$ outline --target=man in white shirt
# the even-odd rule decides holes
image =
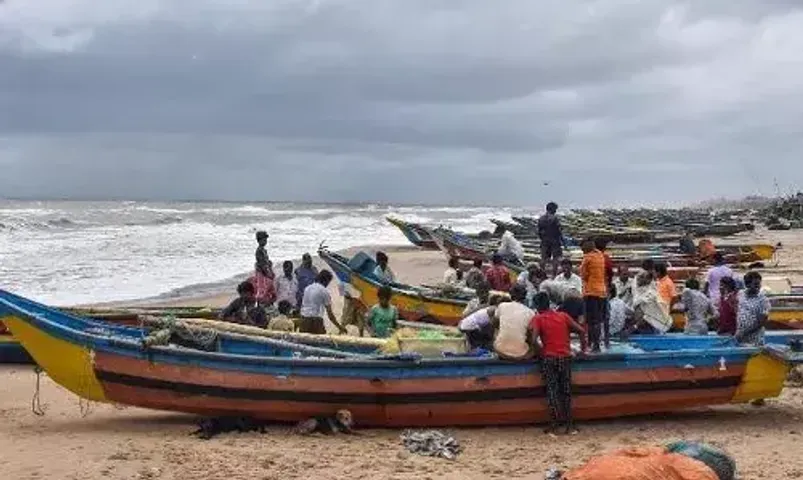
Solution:
[[[579,293],[583,293],[583,285],[581,277],[574,273],[571,259],[567,258],[563,258],[560,263],[561,273],[553,279],[559,284],[567,289],[575,290]]]
[[[304,333],[321,334],[325,334],[326,330],[323,317],[325,313],[334,326],[342,333],[347,333],[347,331],[337,320],[332,309],[332,303],[330,294],[327,288],[332,280],[333,276],[331,272],[327,270],[322,270],[317,276],[316,281],[304,289],[300,311],[301,320],[299,324],[299,331]]]
[[[376,254],[375,258],[377,265],[373,273],[377,279],[384,283],[395,283],[396,281],[395,275],[389,266],[389,258],[387,254],[379,250]]]
[[[451,257],[448,263],[448,267],[444,274],[443,282],[445,285],[452,286],[456,287],[460,285],[463,278],[463,274],[459,267],[459,259],[455,257]]]
[[[297,305],[297,295],[298,283],[297,279],[293,274],[294,265],[292,261],[285,261],[283,264],[283,273],[276,278],[275,283],[277,293],[276,304],[284,301],[289,303],[295,312]]]
[[[635,283],[630,274],[627,264],[623,264],[618,267],[618,275],[611,281],[617,292],[617,297],[621,299],[627,306],[632,306],[633,300]]]

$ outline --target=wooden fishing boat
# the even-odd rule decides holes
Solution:
[[[264,342],[258,337],[221,335],[212,352],[166,345],[147,346],[141,339],[149,332],[137,327],[119,327],[68,314],[0,291],[0,316],[52,380],[86,400],[205,415],[233,415],[292,422],[345,409],[351,410],[357,425],[388,427],[522,424],[546,421],[548,414],[538,362],[508,362],[489,357],[422,358],[398,356],[390,358],[350,354],[335,358],[293,342]],[[723,345],[702,349],[687,348],[682,338],[675,343],[664,341],[656,351],[637,345],[623,345],[620,353],[609,353],[580,358],[573,363],[574,417],[587,419],[649,414],[718,404],[737,403],[779,395],[790,367],[801,360],[798,354],[782,347],[760,348]]]
[[[430,231],[431,236],[446,256],[468,261],[478,260],[489,263],[492,253],[478,247],[468,239],[446,232]],[[676,281],[683,281],[698,276],[702,269],[697,266],[673,266],[668,269],[669,277]],[[646,256],[629,259],[618,257],[613,261],[617,264],[624,264],[636,268],[640,266]],[[506,265],[516,276],[526,269],[524,265],[505,262]],[[657,261],[667,259],[660,255],[649,256]],[[526,261],[538,262],[536,256],[530,256]],[[574,260],[578,264],[583,259],[575,254]]]
[[[803,329],[803,307],[799,306],[795,306],[773,305],[770,311],[769,318],[766,327],[767,329],[782,330],[793,329],[791,330]],[[673,329],[682,331],[686,323],[686,318],[684,313],[675,309],[672,313],[673,321]]]
[[[409,321],[423,321],[429,323],[440,323],[446,325],[457,325],[462,318],[462,314],[472,295],[468,294],[448,298],[441,296],[437,290],[424,288],[398,283],[389,284],[393,291],[393,303],[397,308],[401,317]],[[364,252],[360,252],[350,259],[329,251],[323,247],[318,252],[320,257],[332,270],[340,281],[350,284],[361,293],[358,300],[366,309],[378,303],[378,289],[385,284],[373,277],[372,273],[376,265],[374,260]]]
[[[409,241],[414,245],[421,248],[436,250],[439,248],[431,237],[429,232],[418,225],[393,217],[387,216],[386,220],[400,230],[408,241]]]

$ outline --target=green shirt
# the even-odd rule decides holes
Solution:
[[[378,304],[372,307],[368,313],[367,318],[367,323],[373,331],[375,337],[382,338],[390,337],[396,327],[396,322],[398,318],[398,310],[392,305],[385,309]]]

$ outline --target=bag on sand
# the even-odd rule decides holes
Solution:
[[[672,453],[661,447],[637,447],[623,450],[593,458],[584,465],[565,473],[562,479],[567,480],[721,480],[716,473],[703,462],[678,453]]]
[[[736,470],[735,460],[729,455],[723,451],[707,444],[695,442],[678,441],[667,445],[667,450],[672,453],[681,454],[703,462],[718,475],[719,480],[732,480],[735,478]]]

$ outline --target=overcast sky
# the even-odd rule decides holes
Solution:
[[[549,199],[575,205],[679,202],[775,191],[775,178],[783,191],[803,185],[803,3],[798,0],[591,1],[553,0],[0,0],[0,196],[361,201],[535,205]]]

